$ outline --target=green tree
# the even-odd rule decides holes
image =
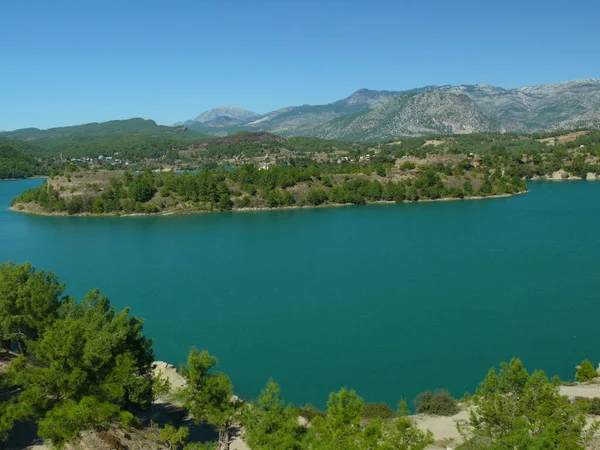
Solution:
[[[215,426],[219,433],[219,448],[229,448],[229,430],[238,406],[233,397],[233,386],[228,376],[220,372],[213,371],[217,363],[217,359],[205,351],[201,352],[194,348],[189,352],[187,364],[182,366],[181,372],[188,384],[180,391],[184,405],[198,422],[203,422]]]
[[[303,448],[302,439],[307,429],[299,426],[296,411],[292,406],[286,405],[280,394],[279,385],[270,379],[256,403],[246,405],[243,416],[243,423],[246,430],[246,438],[251,448],[256,450],[285,449],[293,450]]]
[[[577,371],[575,377],[579,381],[584,382],[589,381],[599,376],[592,363],[588,359],[584,359],[581,364],[576,367]]]
[[[382,438],[378,443],[377,449],[386,450],[422,450],[435,442],[431,431],[424,432],[415,427],[406,417],[399,417],[399,418],[385,424],[382,434]]]
[[[311,429],[313,438],[310,443],[310,448],[315,449],[350,449],[355,448],[362,432],[360,425],[364,404],[362,399],[353,391],[343,388],[337,393],[331,393],[327,405],[327,411],[324,417],[318,416],[314,418]]]
[[[153,177],[151,173],[147,173],[135,176],[131,182],[129,182],[129,195],[137,202],[144,203],[152,199],[156,190],[154,186]]]
[[[6,351],[16,347],[21,354],[26,354],[28,342],[37,340],[52,323],[56,319],[59,306],[67,298],[63,296],[65,284],[59,282],[58,278],[51,272],[37,271],[29,264],[17,265],[10,263],[0,265],[0,344]]]
[[[310,188],[306,196],[306,202],[312,205],[316,206],[325,203],[329,198],[328,194],[325,190],[321,189],[314,188]]]
[[[502,363],[498,374],[492,367],[477,391],[477,395],[473,398],[474,406],[470,413],[469,427],[461,429],[466,437],[474,442],[490,442],[485,448],[496,449],[504,449],[508,448],[527,449],[557,448],[562,449],[583,449],[585,417],[574,405],[570,404],[566,397],[559,395],[558,384],[550,382],[542,371],[536,371],[530,376],[520,360],[514,359],[509,363]]]
[[[153,360],[151,341],[142,335],[143,322],[130,315],[127,308],[118,314],[105,296],[95,290],[88,293],[84,301],[78,302],[71,298],[62,301],[55,320],[49,325],[37,341],[27,341],[27,352],[22,353],[11,363],[7,375],[8,384],[19,393],[10,399],[3,415],[3,424],[6,432],[17,420],[33,419],[39,422],[39,435],[59,446],[75,438],[81,431],[93,426],[104,424],[109,420],[119,420],[129,423],[133,417],[127,410],[130,406],[146,408],[151,400],[151,364]]]
[[[159,431],[160,439],[169,449],[174,450],[178,449],[181,445],[185,442],[189,435],[189,428],[185,427],[179,427],[178,429],[168,424],[167,424]]]

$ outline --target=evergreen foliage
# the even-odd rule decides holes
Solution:
[[[464,448],[483,448],[496,449],[517,448],[521,449],[538,448],[583,449],[585,415],[574,405],[569,403],[566,397],[559,395],[557,384],[548,380],[543,371],[536,371],[530,376],[520,360],[514,359],[507,363],[502,363],[498,373],[492,367],[477,391],[477,395],[473,398],[475,407],[470,412],[469,428],[463,430],[469,439],[469,444]]]
[[[577,366],[577,370],[575,376],[576,380],[583,382],[590,381],[595,378],[598,377],[598,373],[591,362],[587,359],[584,359],[581,364]]]
[[[11,364],[3,382],[16,392],[3,406],[0,434],[8,432],[16,421],[31,419],[38,422],[40,436],[59,446],[73,439],[83,430],[99,426],[110,420],[131,423],[133,416],[127,410],[132,407],[147,407],[151,399],[152,380],[150,370],[153,357],[151,342],[141,334],[143,322],[130,315],[128,309],[117,313],[108,299],[97,290],[90,291],[80,303],[71,297],[61,297],[64,287],[51,273],[37,272],[28,265],[18,266],[9,264],[0,267],[1,304],[10,306],[15,298],[17,307],[22,306],[25,313],[31,308],[35,313],[25,315],[28,334],[10,334],[15,328],[14,321],[5,322],[2,326],[6,341],[21,344],[17,358]],[[13,312],[8,317],[15,319],[21,316]],[[49,315],[41,315],[41,311],[50,311]]]

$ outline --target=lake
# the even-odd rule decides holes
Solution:
[[[582,181],[529,183],[530,193],[513,197],[484,200],[277,211],[222,213],[171,217],[81,218],[31,216],[8,211],[10,200],[25,189],[37,186],[42,180],[0,181],[0,261],[31,262],[38,268],[53,271],[68,283],[68,292],[79,297],[98,286],[119,309],[130,305],[134,314],[146,319],[145,333],[155,339],[156,358],[179,365],[192,345],[218,356],[221,369],[231,375],[237,394],[247,398],[255,397],[271,376],[280,384],[285,399],[298,404],[311,403],[324,407],[329,392],[344,386],[355,389],[368,402],[388,402],[393,408],[402,397],[411,402],[419,391],[447,387],[456,397],[475,389],[490,367],[517,355],[529,369],[539,368],[570,380],[584,356],[598,364],[600,252],[600,184]]]

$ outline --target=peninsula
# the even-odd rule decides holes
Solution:
[[[96,160],[70,161],[67,166],[51,175],[45,183],[16,197],[11,206],[14,211],[48,215],[108,215],[187,214],[191,213],[327,206],[388,202],[406,202],[482,198],[511,195],[527,192],[526,179],[597,179],[599,173],[600,133],[588,131],[539,135],[518,135],[494,133],[411,138],[380,144],[330,141],[314,138],[283,138],[265,133],[245,133],[189,147],[165,158],[145,158],[130,167],[119,167],[105,157]]]

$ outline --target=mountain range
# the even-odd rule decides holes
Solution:
[[[310,136],[342,140],[388,140],[403,136],[417,136],[431,134],[461,134],[485,131],[514,132],[527,132],[550,131],[555,129],[600,128],[600,79],[587,79],[517,88],[505,88],[481,84],[454,86],[450,85],[430,86],[404,91],[395,91],[360,89],[348,97],[329,104],[290,106],[262,115],[232,106],[220,107],[202,113],[195,119],[183,122],[184,126],[209,134],[222,136],[238,131],[265,131],[284,136]]]
[[[517,88],[505,88],[481,84],[428,86],[405,91],[359,89],[348,97],[328,104],[289,106],[264,114],[255,113],[236,106],[224,106],[203,112],[193,119],[178,123],[171,127],[159,125],[153,121],[138,118],[41,130],[34,128],[0,132],[0,139],[22,140],[28,143],[59,140],[77,140],[99,137],[114,139],[124,135],[147,136],[188,140],[211,136],[224,136],[241,131],[267,132],[285,137],[296,136],[307,136],[350,141],[374,141],[393,140],[401,137],[437,134],[461,134],[488,131],[524,133],[587,128],[600,128],[600,79],[587,79]]]

